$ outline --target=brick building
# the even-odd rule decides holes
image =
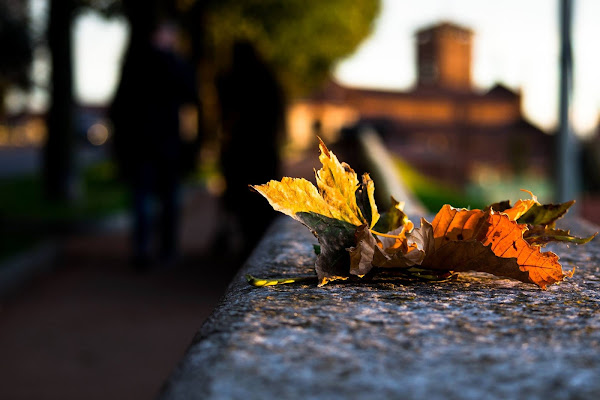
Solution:
[[[503,174],[522,173],[549,176],[551,165],[552,137],[526,120],[521,112],[521,94],[499,84],[485,91],[474,89],[471,78],[472,30],[449,23],[442,23],[419,30],[415,35],[417,50],[417,82],[410,91],[387,91],[345,87],[330,80],[318,93],[292,103],[288,120],[291,139],[300,147],[310,146],[315,134],[315,126],[326,140],[335,141],[342,127],[357,124],[369,124],[380,133],[391,150],[425,173],[450,182],[461,184],[473,180],[490,171]]]

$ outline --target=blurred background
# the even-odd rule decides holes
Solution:
[[[246,187],[286,176],[312,178],[318,166],[317,135],[332,149],[363,129],[374,130],[385,144],[407,186],[431,213],[447,202],[458,207],[478,208],[493,202],[523,197],[522,188],[532,190],[543,203],[577,199],[576,215],[600,224],[599,166],[600,55],[594,42],[600,35],[600,3],[593,0],[508,0],[500,3],[471,0],[334,0],[325,2],[301,0],[0,0],[0,302],[0,349],[8,358],[0,372],[0,382],[12,398],[139,398],[155,394],[234,275],[276,215],[266,201]],[[339,147],[352,166],[353,148]]]

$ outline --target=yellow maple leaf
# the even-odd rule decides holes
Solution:
[[[306,179],[285,177],[280,181],[272,180],[266,184],[250,186],[268,200],[273,208],[299,221],[309,228],[319,241],[321,250],[315,264],[315,269],[321,285],[336,279],[347,279],[349,275],[347,248],[354,245],[356,229],[362,225],[373,227],[380,217],[374,198],[374,185],[368,174],[364,174],[360,183],[354,170],[347,163],[341,163],[319,138],[321,169],[316,172],[316,187]]]
[[[299,220],[298,213],[312,213],[348,223],[355,226],[359,226],[368,222],[370,226],[374,226],[379,217],[374,198],[374,186],[368,174],[362,178],[366,187],[368,200],[371,206],[372,214],[372,221],[367,221],[360,209],[356,199],[356,192],[360,185],[356,174],[347,163],[340,163],[336,156],[330,151],[320,139],[320,154],[319,159],[323,166],[316,174],[317,188],[309,181],[303,178],[293,178],[285,177],[280,181],[271,180],[267,184],[259,185],[251,185],[251,187],[264,196],[274,209]]]

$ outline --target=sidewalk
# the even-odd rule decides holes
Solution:
[[[51,271],[35,278],[17,293],[0,303],[0,397],[6,399],[146,399],[153,398],[190,343],[194,334],[215,306],[239,266],[239,261],[210,253],[212,235],[217,226],[218,200],[201,189],[194,189],[185,206],[182,245],[183,258],[177,268],[141,274],[134,272],[127,262],[129,257],[128,236],[125,230],[85,235],[64,240],[62,255]]]

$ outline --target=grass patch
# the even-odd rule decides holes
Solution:
[[[81,174],[81,195],[74,203],[54,202],[49,202],[44,199],[41,179],[38,175],[9,178],[0,180],[0,219],[4,221],[5,226],[1,227],[2,239],[0,243],[0,261],[27,249],[42,241],[48,234],[48,224],[63,223],[67,224],[79,221],[87,221],[106,216],[125,209],[128,203],[128,194],[124,185],[117,181],[114,164],[108,161],[96,164],[86,168]]]
[[[59,221],[72,221],[100,217],[108,215],[125,208],[127,201],[127,193],[125,187],[116,180],[116,172],[113,164],[109,162],[102,162],[84,169],[81,178],[81,194],[77,200],[72,203],[60,202],[48,202],[43,195],[41,178],[37,175],[12,178],[0,180],[0,215],[11,220],[18,219],[52,222]]]
[[[1,242],[0,240],[0,263],[5,260],[42,242],[43,238],[42,234],[34,232],[14,232],[9,235],[4,234]]]
[[[486,204],[480,196],[467,197],[464,192],[455,187],[425,175],[418,171],[405,161],[396,157],[394,160],[398,171],[404,182],[426,208],[430,213],[436,213],[446,203],[458,208],[468,208],[472,209],[485,207]]]
[[[512,204],[520,199],[529,198],[529,195],[521,191],[521,189],[527,189],[534,193],[542,204],[551,203],[554,199],[554,186],[549,178],[542,176],[522,176],[498,181],[488,182],[481,184],[470,183],[467,187],[466,192],[471,195],[481,198],[488,204],[504,200],[510,200]]]

